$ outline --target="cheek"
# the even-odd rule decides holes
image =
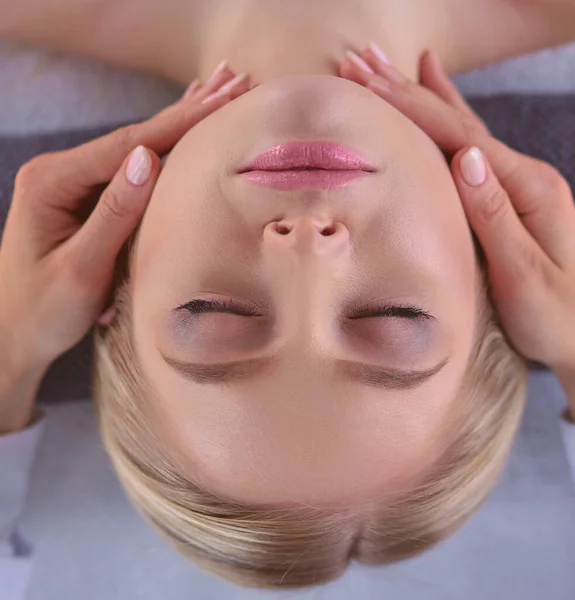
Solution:
[[[449,167],[445,163],[438,148],[433,145],[417,159],[417,168],[412,172],[404,169],[400,174],[402,194],[404,199],[404,210],[398,216],[398,220],[403,220],[404,227],[411,231],[411,244],[417,249],[420,256],[426,257],[434,263],[439,275],[448,275],[448,281],[459,281],[462,285],[461,292],[467,296],[474,288],[474,278],[476,258],[472,235],[460,198]],[[402,164],[413,164],[413,157],[411,162]]]
[[[217,184],[204,169],[198,168],[198,176],[190,176],[179,163],[171,165],[162,173],[142,222],[138,247],[139,260],[152,270],[155,264],[159,265],[160,273],[168,266],[197,261],[217,239],[221,239],[223,229],[227,225]]]

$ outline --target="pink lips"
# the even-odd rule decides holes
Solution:
[[[376,171],[375,166],[367,162],[355,152],[338,144],[324,141],[302,142],[298,141],[278,145],[257,156],[251,163],[237,171],[241,176],[252,183],[284,191],[306,188],[327,189],[339,188],[360,180],[368,174]]]

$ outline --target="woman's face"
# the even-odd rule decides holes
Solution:
[[[174,456],[183,462],[190,477],[214,493],[249,503],[345,505],[399,490],[433,463],[448,442],[443,432],[473,345],[478,270],[471,233],[446,161],[434,143],[405,116],[365,88],[339,77],[306,75],[285,77],[265,83],[217,111],[187,133],[170,155],[141,226],[132,267],[134,343],[145,377],[158,394],[151,411]],[[376,168],[346,187],[279,190],[260,185],[237,173],[256,156],[271,147],[296,140],[337,142],[358,152]],[[398,308],[378,315],[367,310],[388,305],[410,305],[431,316]],[[213,305],[192,300],[225,302],[232,312],[211,312]]]

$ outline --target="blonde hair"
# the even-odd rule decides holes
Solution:
[[[476,341],[456,401],[452,419],[445,426],[450,440],[441,458],[429,473],[407,493],[353,510],[339,511],[304,506],[288,507],[242,504],[210,493],[188,478],[171,456],[148,415],[146,404],[153,395],[139,366],[132,341],[132,319],[129,277],[125,277],[116,297],[117,317],[109,328],[98,328],[95,337],[95,399],[103,441],[120,480],[131,501],[153,528],[185,557],[213,575],[244,586],[258,588],[297,588],[329,582],[342,575],[352,560],[367,565],[386,565],[420,554],[451,534],[486,500],[505,464],[525,405],[527,364],[506,340],[489,301],[483,255],[478,247],[481,270],[480,299],[476,325]]]

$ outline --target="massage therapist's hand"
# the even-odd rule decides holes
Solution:
[[[22,364],[47,365],[78,343],[94,324],[104,309],[110,294],[116,260],[123,246],[142,218],[161,169],[160,156],[170,151],[189,129],[205,117],[248,89],[245,76],[236,76],[227,66],[221,66],[204,87],[195,83],[183,98],[146,122],[126,127],[74,149],[40,155],[24,166],[17,175],[14,194],[0,250],[0,355]],[[220,95],[209,99],[218,90]]]
[[[389,63],[374,44],[359,57],[353,55],[341,65],[340,75],[367,86],[418,125],[451,159],[451,169],[467,218],[485,253],[492,296],[507,335],[517,350],[526,357],[545,364],[558,373],[575,374],[575,207],[569,185],[556,169],[546,163],[513,150],[491,136],[486,126],[473,111],[446,75],[433,52],[424,53],[420,66],[421,85],[410,81]]]

